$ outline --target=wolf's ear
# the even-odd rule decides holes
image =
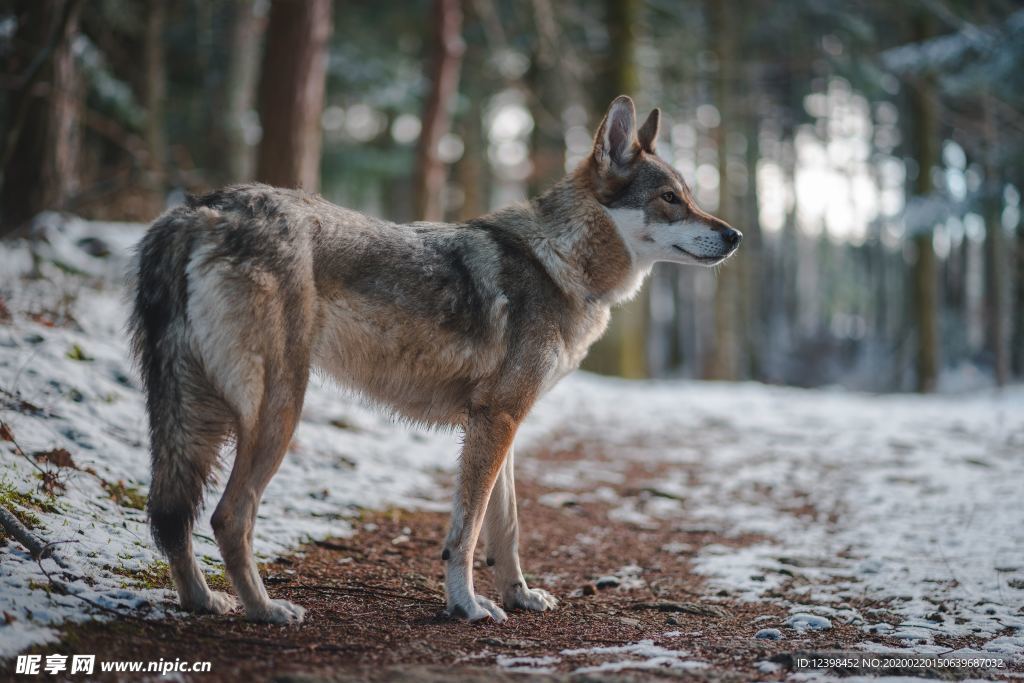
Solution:
[[[641,127],[638,133],[638,140],[641,147],[645,152],[654,153],[660,124],[660,109],[654,108],[650,113],[645,122]]]
[[[636,132],[636,116],[633,101],[627,96],[621,95],[612,102],[601,124],[595,137],[593,153],[594,158],[600,168],[608,169],[614,166],[624,166],[629,164],[640,150]]]

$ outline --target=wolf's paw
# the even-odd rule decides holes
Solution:
[[[232,611],[238,607],[238,602],[233,596],[225,592],[219,591],[211,591],[208,609],[209,613],[221,615]]]
[[[475,596],[472,601],[465,605],[461,604],[450,605],[446,611],[451,618],[463,618],[471,622],[478,621],[489,618],[496,623],[501,623],[507,620],[507,614],[492,601],[482,596]]]
[[[304,619],[305,609],[298,605],[285,600],[272,600],[264,606],[247,612],[247,617],[250,621],[266,623],[296,625],[301,623]]]
[[[532,589],[526,588],[522,583],[518,583],[511,589],[506,591],[503,599],[505,607],[509,609],[522,609],[536,611],[554,610],[557,606],[559,600],[546,590],[537,588]]]
[[[182,601],[182,608],[196,613],[205,614],[223,615],[237,608],[238,604],[235,598],[231,595],[227,593],[219,591],[207,591],[205,595],[196,600]]]

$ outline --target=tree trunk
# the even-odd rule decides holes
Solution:
[[[246,119],[254,107],[259,73],[259,58],[261,41],[266,24],[266,17],[257,12],[258,2],[254,0],[235,0],[233,7],[234,12],[227,80],[227,109],[223,123],[225,128],[227,144],[226,174],[228,182],[242,182],[250,179],[253,173],[254,149],[246,135]]]
[[[319,187],[321,143],[321,117],[324,101],[328,41],[331,29],[331,0],[273,0],[270,11],[260,87],[260,115],[263,133],[258,156],[257,179],[280,187],[297,187],[310,191],[317,191]]]
[[[534,127],[531,133],[530,145],[532,170],[528,179],[528,195],[532,197],[542,193],[565,174],[565,138],[561,118],[563,99],[560,85],[553,77],[552,67],[541,64],[539,54],[535,54],[527,78],[530,92],[529,101],[531,115],[534,121]]]
[[[458,131],[464,146],[462,157],[455,163],[452,173],[454,180],[462,191],[462,201],[458,207],[447,207],[453,218],[464,222],[488,212],[490,205],[490,165],[488,161],[488,142],[484,128],[484,105],[488,97],[493,91],[493,72],[488,68],[487,59],[494,44],[501,44],[500,40],[491,41],[490,37],[483,32],[466,29],[467,36],[474,35],[476,39],[467,39],[461,59],[459,90],[467,100],[467,107],[452,124]],[[479,3],[466,3],[465,26],[484,27],[494,7]]]
[[[737,55],[734,28],[731,24],[736,11],[731,0],[710,0],[710,19],[715,52],[717,56],[718,70],[714,85],[715,102],[720,114],[720,121],[716,133],[719,179],[719,204],[716,214],[725,221],[736,221],[737,213],[730,187],[728,168],[728,132],[734,120],[733,92],[736,74]],[[707,366],[707,375],[709,379],[732,380],[739,378],[741,345],[740,316],[741,276],[738,259],[733,259],[720,270],[716,283],[714,313],[715,319],[714,326],[715,336]]]
[[[742,117],[747,140],[745,160],[746,176],[746,189],[742,211],[737,212],[737,216],[742,216],[742,222],[737,226],[744,234],[742,260],[738,259],[725,267],[738,270],[742,286],[739,307],[742,313],[741,319],[744,329],[740,330],[743,346],[742,351],[744,371],[743,376],[761,380],[765,363],[763,353],[767,347],[768,313],[771,309],[772,302],[766,276],[770,274],[769,261],[765,256],[767,252],[761,232],[759,209],[759,199],[756,170],[760,155],[759,135],[761,118],[757,102],[760,92],[756,87],[751,87],[744,98]],[[759,81],[755,74],[754,81]]]
[[[166,153],[166,138],[164,128],[164,108],[166,93],[166,74],[164,52],[163,31],[166,15],[166,8],[164,0],[153,0],[149,3],[146,19],[143,61],[144,60],[146,76],[145,93],[146,118],[144,132],[148,157],[148,184],[153,192],[159,196],[163,194],[165,179]]]
[[[912,282],[914,317],[917,339],[916,387],[919,392],[933,392],[937,387],[939,364],[938,303],[937,290],[937,261],[933,243],[933,226],[911,226],[914,251]],[[938,120],[933,79],[926,75],[913,88],[910,98],[910,121],[918,170],[913,189],[914,196],[921,200],[926,200],[934,193],[931,172],[938,159]],[[922,41],[931,36],[928,15],[919,15],[915,22],[915,40]]]
[[[450,129],[454,101],[458,91],[459,74],[464,46],[461,34],[462,28],[462,13],[459,0],[434,0],[433,5],[431,54],[427,72],[430,89],[423,106],[421,133],[417,151],[417,169],[415,179],[415,193],[417,213],[420,220],[436,221],[443,220],[445,209],[443,203],[447,168],[439,156],[438,147],[441,139]]]
[[[994,377],[998,386],[1003,386],[1008,382],[1010,373],[1008,328],[1006,248],[1001,221],[1002,179],[997,159],[999,146],[998,130],[990,94],[983,95],[985,154],[985,179],[983,189],[983,213],[986,225],[985,240],[985,291],[986,345],[993,362]]]
[[[456,170],[458,181],[463,191],[463,201],[458,213],[459,220],[466,221],[487,212],[489,205],[487,197],[487,177],[488,173],[487,154],[487,142],[484,135],[483,124],[482,96],[472,96],[461,127],[464,144],[464,153],[457,165]]]
[[[15,88],[11,95],[9,127],[4,137],[0,167],[3,171],[3,186],[0,192],[0,236],[10,233],[25,225],[38,213],[46,209],[60,209],[77,189],[79,153],[81,108],[83,97],[82,81],[78,76],[71,46],[77,27],[80,2],[76,0],[45,2],[23,0],[15,4],[17,25],[7,69]]]
[[[605,100],[604,108],[619,94],[629,94],[634,97],[639,96],[639,77],[636,61],[637,30],[641,21],[641,3],[637,0],[610,0],[608,4],[608,27],[611,44],[610,65],[617,75],[610,82],[617,91]],[[650,284],[648,281],[641,289],[636,298],[622,305],[613,318],[613,325],[618,327],[619,336],[618,374],[627,378],[644,378],[649,376],[647,345],[650,323]],[[638,117],[644,116],[638,112]]]
[[[546,190],[565,174],[565,133],[562,117],[568,95],[569,80],[564,69],[554,8],[549,0],[533,0],[532,4],[536,31],[536,47],[531,57],[531,65],[526,77],[529,93],[530,112],[534,122],[530,143],[532,168],[528,183],[528,196],[537,196]]]
[[[1013,316],[1014,326],[1013,331],[1012,356],[1011,361],[1014,375],[1019,378],[1024,377],[1024,221],[1020,221],[1017,226],[1015,240],[1015,265],[1012,279],[1015,291]]]
[[[613,312],[607,332],[592,348],[582,366],[588,370],[631,378],[641,378],[649,376],[647,345],[649,322],[649,283],[646,283],[634,300],[623,304]],[[636,0],[606,0],[606,23],[610,47],[602,72],[598,74],[597,103],[598,111],[603,113],[613,99],[620,94],[638,95],[639,83],[635,54],[641,4]],[[644,113],[638,112],[642,121]]]

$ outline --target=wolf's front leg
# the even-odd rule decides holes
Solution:
[[[553,609],[557,606],[558,600],[544,589],[529,589],[521,569],[518,551],[518,531],[517,508],[514,481],[514,449],[510,447],[503,466],[499,474],[487,508],[484,525],[487,564],[494,567],[496,584],[502,596],[504,606],[509,609],[526,609],[538,611]]]
[[[491,493],[519,422],[511,414],[483,407],[472,412],[466,431],[450,527],[442,556],[445,563],[445,575],[448,615],[475,621],[489,617],[500,624],[507,618],[505,612],[490,600],[475,594],[473,578],[473,558]]]

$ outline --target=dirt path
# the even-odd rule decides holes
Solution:
[[[591,680],[692,676],[713,680],[777,680],[787,675],[793,652],[833,650],[866,640],[859,627],[835,622],[830,630],[799,634],[784,627],[787,611],[777,604],[739,602],[727,594],[711,594],[689,565],[695,550],[712,543],[736,547],[759,540],[751,537],[731,537],[666,521],[640,526],[608,518],[611,505],[589,495],[560,505],[528,473],[542,470],[545,461],[582,459],[579,450],[531,454],[532,463],[519,483],[523,562],[531,584],[547,588],[562,600],[559,610],[545,614],[514,612],[506,624],[470,624],[444,619],[440,548],[447,519],[444,514],[396,510],[365,515],[355,537],[320,542],[264,566],[269,592],[307,607],[306,623],[297,628],[256,625],[231,617],[176,618],[153,622],[129,620],[71,627],[61,643],[35,648],[36,653],[95,653],[98,660],[153,659],[211,660],[212,672],[193,676],[201,681],[326,680],[499,680],[526,672],[538,680],[565,680],[570,673],[595,667]],[[622,482],[607,485],[619,498],[663,496],[640,484],[658,478],[658,467],[635,464]],[[489,570],[478,562],[478,591],[494,596]],[[781,628],[785,638],[776,641],[753,638],[763,628]],[[645,668],[615,672],[625,661]],[[601,455],[587,454],[600,467]],[[951,649],[972,643],[949,642]],[[884,644],[885,636],[869,636]]]

